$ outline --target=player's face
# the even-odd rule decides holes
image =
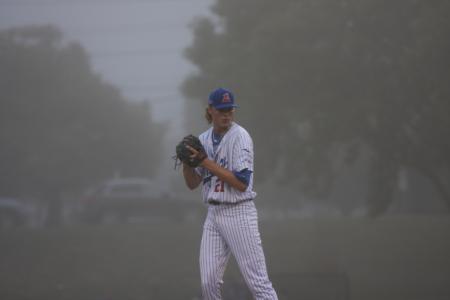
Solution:
[[[234,113],[235,109],[233,108],[217,109],[213,107],[209,108],[212,118],[212,122],[215,128],[219,129],[220,130],[227,130],[231,125],[234,118]]]

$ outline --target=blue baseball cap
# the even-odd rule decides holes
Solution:
[[[212,106],[217,109],[232,108],[237,107],[234,102],[234,96],[232,92],[228,90],[221,88],[219,88],[215,90],[209,95],[208,104]]]

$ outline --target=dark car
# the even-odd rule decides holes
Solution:
[[[27,206],[18,200],[14,198],[4,197],[0,197],[0,229],[4,229],[17,227],[24,226],[28,224],[30,218],[30,214]]]
[[[82,215],[84,220],[90,223],[107,223],[128,222],[132,220],[141,220],[151,218],[173,218],[178,220],[182,220],[187,211],[192,210],[192,207],[188,207],[186,203],[173,197],[167,192],[163,191],[158,185],[150,180],[143,178],[122,178],[107,181],[89,192],[83,201]]]

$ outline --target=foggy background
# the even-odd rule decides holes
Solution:
[[[262,239],[271,279],[281,299],[450,299],[450,138],[450,18],[450,2],[442,0],[429,1],[405,0],[396,1],[268,0],[90,0],[0,0],[0,299],[200,299],[198,251],[206,207],[201,203],[199,191],[190,192],[184,185],[181,170],[174,170],[175,144],[187,133],[198,135],[209,127],[203,116],[208,94],[218,86],[233,90],[237,101],[236,121],[248,130],[255,144],[255,186]],[[234,261],[229,262],[223,292],[225,299],[251,299]]]

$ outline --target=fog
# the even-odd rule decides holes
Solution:
[[[64,38],[68,41],[79,41],[89,54],[94,70],[98,72],[108,81],[119,87],[125,96],[131,100],[148,99],[154,103],[155,111],[154,115],[157,120],[166,120],[170,115],[170,111],[180,106],[180,97],[178,93],[178,87],[182,80],[194,67],[182,57],[183,50],[192,41],[192,34],[188,26],[196,17],[209,14],[208,8],[212,1],[200,0],[192,1],[2,1],[0,27],[3,29],[15,26],[46,24],[56,24],[64,33]]]
[[[202,202],[200,188],[191,192],[185,184],[181,168],[175,168],[175,146],[187,134],[199,135],[210,127],[204,116],[208,95],[219,86],[231,90],[237,105],[233,119],[248,131],[254,143],[254,186],[259,224],[269,275],[280,299],[450,299],[449,213],[450,205],[450,87],[449,4],[443,0],[426,3],[418,1],[342,1],[130,0],[14,0],[0,0],[0,299],[202,299],[198,259],[202,228],[209,205]],[[251,294],[233,258],[224,274],[223,299],[251,299]]]

